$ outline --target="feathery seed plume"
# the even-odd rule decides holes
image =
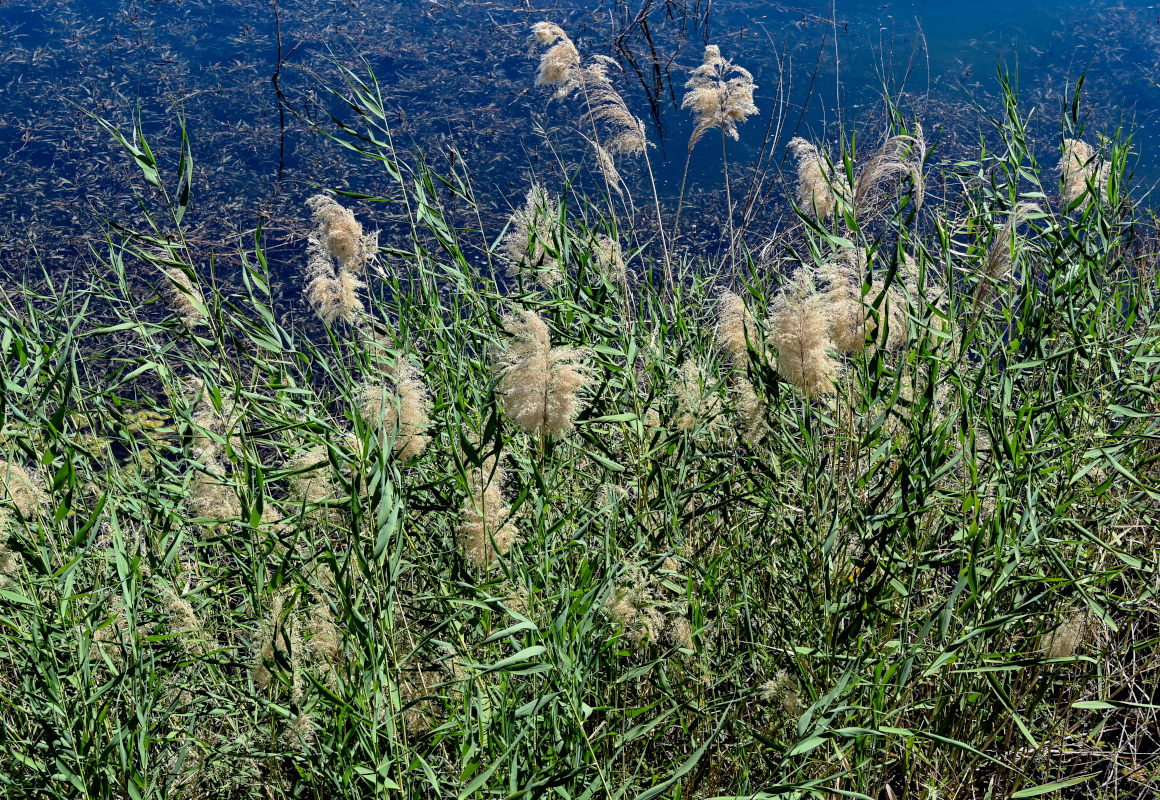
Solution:
[[[354,219],[353,214],[326,195],[319,194],[308,199],[307,204],[313,213],[315,226],[308,240],[307,251],[307,263],[304,275],[307,281],[305,294],[308,302],[324,323],[330,325],[340,320],[353,324],[362,315],[364,308],[357,291],[366,285],[356,274],[363,271],[377,244],[377,233],[369,237],[363,235],[361,225]]]
[[[25,519],[34,519],[39,508],[47,501],[38,479],[18,464],[0,459],[0,500],[9,500]]]
[[[1091,184],[1095,198],[1106,196],[1106,187],[1109,165],[1099,160],[1093,147],[1082,140],[1065,139],[1063,143],[1063,154],[1057,167],[1062,177],[1062,185],[1061,196],[1065,206],[1069,206],[1085,194]]]
[[[307,644],[313,657],[314,667],[328,680],[333,677],[342,656],[342,637],[329,606],[324,597],[319,596],[310,609]]]
[[[557,202],[538,184],[533,183],[527,192],[523,208],[515,210],[511,215],[506,233],[500,243],[500,250],[509,262],[508,274],[515,278],[525,266],[534,268],[541,285],[552,286],[563,277],[556,251],[556,235],[559,222],[556,214]]]
[[[758,111],[753,101],[755,87],[752,74],[722,57],[720,49],[717,45],[708,45],[705,51],[702,64],[694,70],[684,87],[688,90],[682,101],[681,108],[691,110],[695,118],[695,126],[688,145],[690,150],[705,133],[714,128],[718,128],[735,140],[739,139],[737,126]]]
[[[580,57],[577,48],[560,26],[550,22],[543,21],[534,24],[532,28],[533,36],[538,44],[548,46],[547,50],[542,54],[536,82],[537,86],[555,87],[555,95],[558,100],[566,97],[580,85]]]
[[[601,273],[614,285],[623,285],[627,279],[627,270],[621,246],[619,242],[603,234],[598,234],[594,240],[591,251],[595,264]]]
[[[236,521],[240,518],[241,510],[240,502],[225,468],[215,455],[211,454],[204,459],[204,472],[199,472],[190,490],[190,508],[196,517],[210,519],[220,522]]]
[[[1073,656],[1083,640],[1086,618],[1082,611],[1077,611],[1072,614],[1060,625],[1042,638],[1041,646],[1047,658],[1060,658]]]
[[[589,65],[584,68],[583,77],[587,109],[581,118],[582,123],[601,122],[608,126],[609,134],[604,140],[604,145],[608,152],[619,155],[644,155],[649,144],[644,123],[629,110],[623,97],[614,87],[608,75],[608,66],[616,66],[615,60],[603,55],[593,56]]]
[[[495,357],[493,369],[498,377],[497,391],[503,411],[523,430],[529,433],[558,439],[570,432],[583,405],[580,394],[592,381],[588,369],[579,362],[587,354],[584,350],[566,347],[551,347],[548,327],[539,315],[531,311],[518,311],[504,320],[503,326],[513,339]]]
[[[373,383],[362,387],[357,395],[360,410],[364,417],[375,429],[384,443],[394,436],[393,450],[404,464],[424,453],[431,439],[423,432],[430,427],[430,401],[429,394],[416,369],[404,357],[399,359],[393,371],[394,383],[393,391],[387,384]]]
[[[839,197],[848,200],[850,195],[848,183],[844,174],[840,174],[823,157],[815,145],[800,137],[795,137],[789,142],[788,147],[797,160],[797,203],[802,210],[812,211],[818,221],[824,221],[833,215]]]
[[[477,567],[487,567],[509,551],[519,532],[511,520],[511,511],[502,494],[504,470],[499,464],[497,453],[482,458],[479,468],[470,468],[467,475],[468,496],[462,507],[459,531],[466,558]]]
[[[1018,249],[1019,241],[1014,229],[1031,213],[1036,213],[1041,210],[1036,204],[1024,202],[1017,205],[1010,213],[1006,222],[996,233],[988,249],[982,268],[982,275],[976,294],[976,304],[985,300],[989,297],[995,285],[1006,279],[1011,272],[1014,254]]]
[[[692,431],[702,419],[711,423],[721,412],[721,401],[719,395],[709,387],[703,369],[692,359],[688,359],[682,367],[678,399],[678,409],[676,423],[677,428],[683,431]]]
[[[735,391],[736,395],[736,406],[738,417],[740,435],[746,440],[752,443],[759,442],[764,436],[765,432],[763,426],[766,408],[766,403],[756,390],[752,382],[747,377],[742,377],[737,380]]]
[[[832,344],[829,335],[830,321],[826,299],[817,292],[812,277],[805,268],[801,268],[773,301],[769,324],[772,345],[777,349],[777,371],[809,397],[832,393],[840,365],[830,352]]]
[[[760,354],[762,345],[754,318],[742,298],[733,292],[726,290],[720,294],[718,306],[718,320],[714,333],[718,346],[726,352],[735,366],[741,368],[748,364],[750,347]]]
[[[202,292],[185,271],[176,267],[163,268],[164,283],[163,292],[166,303],[170,310],[190,328],[196,327],[204,322],[207,317],[206,305]]]
[[[913,135],[898,135],[891,137],[876,151],[872,154],[855,179],[853,198],[854,212],[860,215],[874,211],[882,196],[882,188],[889,179],[906,176],[911,179],[913,200],[916,208],[921,208],[924,199],[925,187],[922,169],[926,154],[926,143],[921,125],[917,124]]]
[[[859,353],[865,348],[868,336],[872,344],[889,349],[895,349],[906,341],[906,299],[900,288],[901,276],[897,275],[890,288],[880,279],[872,281],[868,294],[863,296],[863,276],[866,266],[866,254],[860,249],[842,251],[836,260],[824,266],[818,274],[828,283],[824,294],[830,314],[830,337],[836,349],[842,353]],[[877,312],[878,318],[875,322],[873,302],[885,292]],[[882,331],[886,330],[886,338],[883,342]]]
[[[337,263],[341,271],[361,273],[378,250],[378,231],[367,235],[351,210],[341,205],[328,195],[318,194],[308,199],[305,204],[312,210],[315,225],[314,234],[323,248]]]

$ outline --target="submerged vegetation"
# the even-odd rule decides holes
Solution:
[[[304,196],[299,301],[287,299],[268,269],[261,232],[242,245],[241,272],[227,281],[188,244],[188,193],[166,191],[143,129],[117,137],[144,172],[143,223],[114,225],[86,284],[45,279],[1,297],[0,779],[7,794],[52,797],[553,797],[568,798],[1145,796],[1160,784],[1157,531],[1160,491],[1156,380],[1160,354],[1157,229],[1125,191],[1128,143],[1113,137],[1097,149],[1067,128],[1054,172],[1036,162],[1013,90],[980,154],[932,182],[924,129],[892,106],[877,148],[859,131],[835,157],[801,137],[789,142],[798,174],[785,184],[787,225],[771,240],[735,224],[726,141],[753,112],[753,77],[710,46],[689,82],[690,148],[720,128],[727,218],[720,253],[678,246],[681,197],[670,207],[654,188],[641,215],[614,157],[638,156],[649,174],[647,137],[600,58],[587,65],[563,28],[544,21],[533,28],[545,100],[579,97],[575,128],[598,156],[554,187],[531,175],[513,198],[480,197],[462,164],[441,175],[397,148],[375,76],[348,71],[339,94],[353,118],[325,132],[380,167],[395,194],[374,199],[348,191]],[[367,232],[382,205],[401,207],[410,224],[398,239]],[[483,220],[516,207],[501,229]]]

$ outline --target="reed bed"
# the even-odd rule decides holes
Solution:
[[[922,128],[897,122],[874,151],[828,155],[815,142],[791,142],[801,173],[784,187],[797,224],[776,241],[733,241],[724,259],[638,240],[576,182],[506,198],[479,197],[461,168],[439,176],[395,147],[374,76],[347,72],[350,124],[329,133],[381,165],[412,225],[402,241],[378,242],[374,208],[330,192],[303,199],[301,273],[271,276],[260,236],[239,246],[237,278],[225,286],[182,238],[189,198],[165,190],[142,128],[118,137],[148,178],[140,220],[113,227],[85,285],[39,280],[0,297],[0,445],[0,781],[7,796],[113,798],[317,797],[802,798],[1145,797],[1160,783],[1156,709],[1158,492],[1156,226],[1125,192],[1126,142],[1079,147],[1068,133],[1056,173],[1035,162],[1013,93],[993,133],[1007,145],[955,166],[955,194],[932,196]],[[602,61],[590,75],[564,30],[545,24],[534,31],[544,52],[537,81],[562,98],[595,86],[581,113],[590,129],[633,120]],[[737,90],[736,114],[696,101],[694,141],[713,126],[732,137],[751,107],[752,78],[710,48],[692,91]],[[515,207],[507,225],[482,222]]]

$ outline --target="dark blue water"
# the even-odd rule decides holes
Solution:
[[[196,169],[190,236],[208,253],[230,252],[261,223],[278,258],[293,261],[303,229],[302,200],[321,185],[378,194],[392,191],[383,172],[324,138],[311,122],[332,130],[326,113],[348,114],[323,88],[340,84],[332,58],[362,73],[368,63],[381,82],[400,144],[444,165],[452,147],[465,157],[496,229],[531,177],[562,183],[557,154],[569,170],[584,159],[572,102],[552,102],[532,85],[536,61],[526,37],[531,22],[550,18],[567,28],[584,54],[611,54],[624,68],[616,78],[634,111],[647,121],[662,202],[676,202],[692,121],[678,108],[688,70],[697,65],[708,41],[755,74],[759,115],[742,126],[740,141],[727,144],[731,174],[743,187],[763,149],[767,130],[780,131],[768,168],[777,173],[787,139],[796,133],[834,145],[842,129],[872,142],[884,132],[884,90],[935,140],[934,160],[960,159],[990,134],[984,114],[1000,114],[997,69],[1017,75],[1022,109],[1031,116],[1038,155],[1048,165],[1057,160],[1063,112],[1081,75],[1087,74],[1078,112],[1091,142],[1120,129],[1133,136],[1135,193],[1143,198],[1160,175],[1160,7],[1095,0],[1065,4],[1041,0],[851,3],[770,3],[751,0],[591,2],[560,0],[531,11],[518,0],[420,0],[399,3],[223,0],[40,2],[0,2],[0,268],[11,277],[41,262],[51,270],[83,269],[88,246],[101,231],[100,219],[139,220],[133,189],[142,187],[135,171],[89,114],[129,126],[137,112],[161,159],[175,173],[181,119],[189,130]],[[690,203],[708,213],[720,201],[722,156],[719,138],[707,137],[695,149],[689,179]],[[643,190],[644,171],[628,164],[623,172],[635,191]],[[282,102],[271,80],[277,70]]]

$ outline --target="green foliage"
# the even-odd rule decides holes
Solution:
[[[185,239],[189,191],[168,195],[142,130],[119,138],[156,194],[143,197],[144,229],[115,228],[89,285],[31,282],[0,313],[2,459],[32,476],[37,502],[23,509],[4,478],[5,573],[0,599],[0,782],[11,797],[873,797],[1044,796],[1121,780],[1134,791],[1156,783],[1155,762],[1130,762],[1119,748],[1155,725],[1157,447],[1155,233],[1122,189],[1126,144],[1111,142],[1109,198],[1054,212],[1013,98],[996,128],[1004,147],[955,166],[961,190],[917,214],[906,190],[869,225],[846,212],[842,231],[807,225],[778,248],[809,268],[852,246],[867,254],[864,303],[891,325],[870,279],[900,285],[907,254],[917,270],[905,288],[904,345],[844,356],[835,393],[809,400],[783,379],[751,340],[748,365],[728,360],[713,342],[714,265],[686,255],[670,291],[645,245],[631,252],[629,287],[602,276],[590,242],[619,227],[570,191],[551,248],[569,276],[546,290],[497,278],[501,260],[465,171],[440,177],[395,152],[379,87],[351,73],[344,97],[357,118],[333,135],[381,164],[411,227],[380,252],[366,326],[325,328],[290,315],[257,235],[228,283],[205,273]],[[547,321],[553,344],[584,349],[593,380],[574,433],[557,442],[522,434],[499,411],[491,365],[510,308],[533,309]],[[429,447],[405,465],[356,400],[359,384],[382,379],[400,356],[419,366],[432,398]],[[473,471],[498,454],[518,541],[488,568],[466,560],[459,526]],[[189,274],[206,297],[204,326],[165,311],[162,268]],[[757,317],[786,277],[749,259],[735,288]],[[988,252],[1012,246],[1012,270],[984,293]],[[756,419],[740,407],[742,380],[764,404]],[[1004,234],[1010,212],[1026,201],[1039,208]],[[689,360],[702,369],[696,401],[683,377]],[[183,141],[180,187],[191,168]]]

